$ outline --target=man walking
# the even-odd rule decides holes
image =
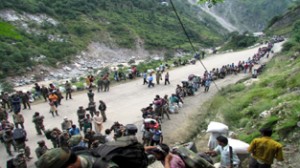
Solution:
[[[37,135],[42,135],[42,131],[45,132],[45,128],[43,123],[44,119],[44,116],[40,116],[39,112],[35,112],[34,116],[33,117],[33,121],[31,121],[35,124],[36,132],[37,130]]]
[[[258,138],[255,138],[251,143],[248,149],[252,156],[249,163],[249,168],[270,168],[273,163],[274,158],[275,158],[279,161],[283,161],[284,159],[283,158],[282,145],[271,138],[272,133],[272,129],[268,128],[265,128],[260,130],[262,137]]]

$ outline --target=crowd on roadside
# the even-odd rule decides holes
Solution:
[[[109,128],[105,129],[105,134],[101,134],[104,130],[102,125],[107,119],[106,112],[106,105],[101,99],[97,110],[92,87],[94,80],[93,76],[88,76],[87,81],[89,88],[87,95],[89,103],[87,108],[80,106],[77,112],[78,120],[78,126],[65,116],[60,128],[56,127],[51,129],[45,129],[43,122],[45,118],[37,112],[34,113],[32,122],[34,123],[38,135],[44,134],[48,140],[52,142],[54,148],[67,148],[73,152],[82,150],[98,148],[102,144],[113,142],[127,135],[132,135],[137,132],[137,128],[131,124],[126,125],[116,122]],[[143,136],[143,145],[148,146],[159,145],[163,144],[162,121],[166,118],[171,119],[171,114],[179,113],[179,109],[183,106],[185,97],[194,95],[202,87],[204,87],[204,92],[208,92],[211,82],[218,79],[222,79],[229,75],[241,72],[247,73],[253,73],[253,66],[259,62],[260,58],[270,53],[273,46],[270,43],[267,48],[260,48],[258,52],[251,58],[247,60],[238,62],[238,64],[230,64],[204,72],[203,76],[192,74],[187,77],[187,80],[177,85],[176,89],[170,97],[167,95],[162,96],[156,95],[153,101],[146,107],[141,110],[144,121],[142,130]],[[24,124],[24,118],[21,113],[21,103],[23,103],[23,110],[30,108],[30,92],[24,93],[20,91],[10,96],[6,93],[1,93],[2,106],[0,111],[1,127],[1,140],[4,144],[8,154],[12,156],[11,147],[20,153],[15,158],[11,160],[11,164],[21,167],[26,167],[26,161],[31,159],[31,153],[29,148],[26,144],[27,139]],[[42,85],[41,88],[36,82],[34,98],[44,97],[45,102],[49,102],[50,110],[53,116],[59,115],[58,108],[61,102],[64,97],[61,91],[55,85],[50,84],[48,88]],[[165,85],[170,84],[170,74],[165,69],[163,65],[156,72],[156,84],[159,85],[164,73]],[[38,159],[49,150],[44,141],[38,141],[38,146],[35,151]],[[143,76],[143,85],[148,83],[148,87],[154,86],[153,79],[149,78],[154,76],[152,71],[149,75],[145,72]],[[72,99],[72,89],[70,81],[66,81],[65,86],[66,95],[65,100]],[[13,122],[8,121],[8,111],[13,113]],[[99,79],[103,81],[108,80],[109,73]],[[97,89],[99,93],[103,88],[97,83]],[[165,158],[169,152],[165,152]],[[108,91],[109,87],[103,90]]]

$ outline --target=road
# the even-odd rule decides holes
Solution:
[[[141,124],[142,118],[140,109],[148,105],[157,94],[162,96],[166,94],[170,95],[170,94],[174,93],[176,85],[180,83],[182,80],[186,80],[189,74],[198,74],[202,75],[204,73],[204,69],[198,61],[195,65],[189,65],[177,68],[169,71],[171,85],[157,85],[153,88],[149,88],[145,85],[142,85],[142,79],[135,80],[112,87],[109,92],[95,93],[95,100],[99,106],[98,100],[103,100],[107,105],[107,114],[108,120],[104,125],[104,129],[110,127],[114,121],[118,121],[123,124],[135,123],[140,126]],[[46,103],[42,103],[33,105],[31,110],[24,110],[21,112],[25,118],[25,128],[28,134],[28,138],[27,145],[30,145],[32,156],[35,158],[28,162],[28,167],[35,167],[33,162],[37,160],[34,151],[37,146],[36,142],[42,139],[46,141],[47,146],[51,148],[52,146],[50,141],[46,140],[45,136],[36,135],[36,131],[32,122],[32,116],[36,111],[45,116],[45,120],[44,123],[46,128],[60,127],[60,125],[63,120],[64,116],[66,116],[77,124],[77,117],[76,112],[79,106],[87,107],[88,103],[88,98],[86,93],[79,93],[81,94],[74,95],[72,100],[63,100],[62,105],[58,107],[59,115],[58,117],[53,117],[49,112],[49,105]],[[258,47],[253,48],[237,52],[213,55],[208,57],[203,60],[204,65],[210,70],[224,65],[233,63],[237,64],[238,61],[242,60],[246,60],[257,52]],[[179,121],[183,121],[188,113],[189,108],[183,108],[181,114],[177,115],[171,115],[171,120],[166,122],[163,124],[164,134],[171,135],[174,130],[172,122]],[[201,102],[204,102],[210,98],[216,92],[216,88],[212,84],[211,89],[207,96],[202,96],[203,90],[197,92],[196,96],[187,99],[193,100],[191,104],[185,102],[185,106],[199,106],[198,97],[201,97]],[[3,144],[0,144],[0,168],[6,167],[6,161],[10,158],[6,152]],[[229,77],[222,80],[218,80],[217,84],[221,87],[234,83],[239,79],[246,75],[241,74],[234,78],[234,80]],[[281,49],[281,43],[275,45],[274,50],[277,51]],[[11,113],[8,121],[12,121]],[[176,141],[173,138],[172,141]]]

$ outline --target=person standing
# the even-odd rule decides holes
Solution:
[[[284,161],[282,149],[282,145],[271,138],[272,133],[273,133],[272,129],[268,128],[264,128],[260,130],[262,137],[258,138],[255,138],[251,143],[248,149],[248,150],[251,154],[251,157],[249,163],[249,168],[270,168],[273,163],[274,158],[275,158],[279,161]]]
[[[167,85],[167,83],[170,84],[169,77],[169,72],[166,72],[165,77],[165,85]]]
[[[28,105],[29,111],[31,109],[29,101],[30,98],[28,93],[25,92],[24,94],[21,90],[19,93],[19,94],[21,98],[23,106],[24,106],[23,110],[28,108],[27,107]]]
[[[67,98],[72,99],[72,94],[71,96],[72,88],[71,84],[70,84],[67,80],[65,84],[66,94],[66,100],[67,100],[69,99]]]
[[[43,123],[44,119],[44,116],[40,116],[39,112],[35,112],[34,117],[33,115],[33,119],[32,121],[35,125],[36,130],[38,135],[42,135],[42,131],[45,132],[45,128]]]
[[[61,105],[61,100],[64,98],[61,91],[59,91],[61,90],[57,88],[56,93],[57,97],[58,97],[57,101],[58,105]]]
[[[17,93],[13,95],[12,98],[12,108],[14,113],[19,113],[21,110],[21,99],[19,95],[17,94],[19,93]]]
[[[100,77],[97,82],[97,90],[99,94],[100,90],[102,93],[103,89],[103,82],[102,77]]]
[[[48,88],[43,85],[42,84],[41,93],[45,101],[46,102],[48,98],[49,91]]]
[[[103,118],[103,122],[106,122],[107,119],[105,111],[106,111],[107,107],[105,103],[101,100],[99,102],[100,104],[98,108],[100,110],[102,118]]]
[[[98,111],[96,111],[95,116],[93,118],[94,123],[95,131],[97,135],[101,134],[101,131],[103,127],[103,125],[102,127],[103,119],[99,114],[101,113]]]
[[[24,128],[24,118],[22,114],[20,113],[14,113],[13,116],[13,120],[16,128],[19,128],[19,124],[22,128],[23,130]]]
[[[153,78],[153,76],[151,72],[148,78],[148,85],[149,89],[151,86],[154,87]]]
[[[35,100],[36,98],[37,96],[40,100],[41,96],[41,87],[37,84],[39,83],[35,83],[34,90],[35,88],[35,93],[33,97]]]
[[[210,87],[211,81],[212,80],[207,79],[205,82],[205,90],[203,91],[208,92]]]
[[[62,131],[69,131],[69,130],[71,127],[73,123],[72,120],[68,120],[68,119],[65,115],[64,120],[61,124]]]
[[[13,155],[11,151],[11,147],[13,144],[13,135],[11,129],[5,129],[3,134],[1,138],[2,138],[6,149],[7,153],[9,156],[13,156]]]
[[[89,92],[87,94],[89,101],[90,102],[94,102],[94,94],[92,90],[93,89],[89,89]]]
[[[159,86],[160,83],[161,78],[162,80],[162,75],[160,71],[158,70],[156,74],[156,82]]]
[[[53,103],[57,108],[58,106],[58,96],[53,92],[52,91],[48,98],[50,102],[54,102]]]
[[[147,72],[146,70],[143,74],[143,85],[148,84],[147,77]]]
[[[82,130],[83,126],[83,119],[85,118],[86,112],[86,110],[82,107],[84,106],[80,106],[78,110],[77,111],[78,121],[80,130]]]
[[[51,100],[49,104],[50,106],[50,112],[54,118],[54,114],[55,112],[56,116],[59,116],[58,113],[57,107],[55,105]]]
[[[37,142],[38,146],[35,150],[35,151],[37,158],[40,158],[43,154],[47,152],[48,149],[46,145],[45,146],[45,141],[43,140],[41,140]]]

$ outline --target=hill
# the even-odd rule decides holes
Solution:
[[[163,3],[158,0],[150,0],[146,1],[138,0],[74,0],[70,1],[66,0],[11,0],[9,1],[1,1],[0,6],[0,27],[1,31],[0,36],[0,49],[1,53],[0,58],[1,62],[0,75],[1,78],[12,75],[17,75],[24,74],[29,69],[33,69],[36,65],[41,64],[55,66],[59,63],[68,63],[81,51],[85,50],[90,43],[94,42],[98,42],[112,48],[125,48],[133,50],[139,47],[145,48],[147,50],[178,50],[189,51],[189,45],[170,5]],[[203,16],[200,20],[197,14],[197,9],[185,1],[175,0],[174,2],[192,40],[195,45],[205,47],[219,44],[223,42],[223,36],[226,32],[215,20],[208,16]]]
[[[292,5],[296,4],[300,2],[297,0],[282,0],[278,1],[270,0],[228,0],[223,3],[217,3],[211,10],[218,15],[224,18],[228,21],[235,26],[239,28],[240,31],[246,31],[255,32],[264,30],[267,26],[269,21],[274,17],[282,14],[288,11],[289,7],[294,6]]]

